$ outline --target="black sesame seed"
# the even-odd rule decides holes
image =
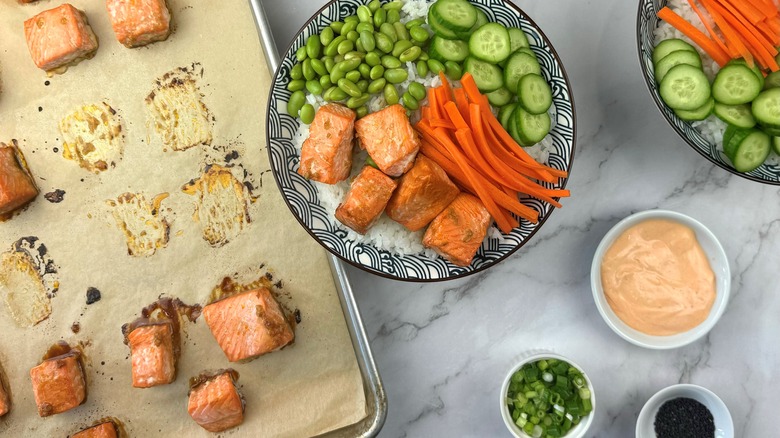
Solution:
[[[93,287],[89,287],[87,291],[87,302],[86,300],[87,305],[90,305],[100,300],[101,298],[101,292],[97,289]]]
[[[713,438],[715,435],[715,427],[713,415],[706,406],[699,402],[690,398],[676,398],[663,403],[655,417],[654,426],[657,438]]]

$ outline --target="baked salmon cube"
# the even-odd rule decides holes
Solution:
[[[291,343],[294,339],[294,333],[280,306],[268,288],[260,288],[235,295],[205,306],[202,313],[210,330],[230,362],[234,362],[253,358],[277,350]]]
[[[36,65],[43,70],[50,71],[81,60],[93,56],[98,47],[98,42],[96,37],[88,23],[86,15],[72,5],[66,3],[55,8],[44,11],[24,22],[25,35],[29,51]]]
[[[39,416],[44,417],[61,413],[77,407],[84,402],[86,394],[86,386],[83,371],[77,355],[65,355],[56,357],[46,360],[39,365],[31,369],[30,373],[34,394]]]
[[[106,4],[111,24],[118,41],[128,48],[137,47],[164,40],[169,36],[171,30],[170,25],[171,16],[165,0],[107,0]]]
[[[403,105],[395,104],[361,118],[355,123],[356,133],[361,145],[368,153],[379,168],[386,174],[392,177],[399,177],[412,167],[420,146],[420,141],[410,122]]]
[[[398,187],[389,201],[386,212],[390,218],[400,223],[411,231],[416,231],[425,227],[443,210],[453,201],[460,191],[438,164],[421,154],[416,160],[412,168],[399,179]]]
[[[211,377],[191,388],[188,404],[188,412],[195,422],[209,432],[220,432],[239,425],[243,422],[244,408],[244,402],[236,386],[232,372],[228,371]]]
[[[381,215],[397,185],[395,181],[380,171],[370,166],[365,166],[358,176],[354,179],[343,203],[339,205],[335,212],[335,217],[342,223],[360,234],[365,234]]]
[[[492,219],[488,211],[479,199],[469,194],[460,193],[430,224],[423,238],[423,245],[434,250],[445,259],[458,266],[464,267],[470,265],[471,261],[483,242]]]
[[[161,323],[138,327],[128,334],[127,339],[131,350],[132,378],[133,386],[137,388],[147,388],[159,385],[168,384],[174,381],[176,372],[173,344],[173,329],[171,323]]]
[[[38,194],[38,190],[34,184],[31,177],[22,164],[24,159],[21,154],[15,146],[10,146],[0,142],[0,216],[6,215],[32,201]]]
[[[347,107],[334,103],[330,103],[319,108],[310,127],[309,137],[305,140],[302,146],[300,164],[298,173],[305,178],[328,184],[333,184],[347,179],[350,173],[352,164],[352,154],[356,113]]]
[[[71,438],[117,438],[118,435],[116,426],[113,422],[109,421],[91,427],[83,430],[73,435]]]
[[[0,381],[0,417],[6,414],[10,411],[10,399],[5,389],[1,380]]]

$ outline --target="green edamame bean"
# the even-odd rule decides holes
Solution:
[[[391,9],[393,10],[389,10],[388,9],[386,22],[392,24],[393,24],[400,21],[400,12],[395,9]]]
[[[325,90],[329,88],[333,85],[332,83],[329,75],[325,75],[319,78],[319,80],[322,87]]]
[[[396,88],[391,84],[389,83],[385,85],[383,92],[385,99],[388,105],[393,105],[399,103],[399,96]]]
[[[443,64],[437,60],[433,59],[428,59],[427,62],[430,71],[435,75],[436,75],[440,72],[445,70],[445,68]]]
[[[344,77],[354,83],[358,82],[361,78],[360,72],[356,70],[354,71],[348,72]]]
[[[408,40],[410,39],[408,31],[404,25],[399,21],[399,22],[394,22],[393,25],[395,29],[398,36],[399,40]]]
[[[427,76],[429,69],[427,63],[423,60],[419,60],[416,65],[417,71],[418,76],[423,77]]]
[[[361,90],[361,92],[365,93],[367,90],[369,83],[367,80],[363,79],[362,79],[356,83],[357,87]]]
[[[356,30],[358,22],[354,22],[350,21],[352,22],[345,22],[344,26],[343,26],[341,34],[343,35],[347,35],[350,31]]]
[[[378,29],[382,24],[386,22],[387,13],[385,9],[378,9],[374,14],[373,18],[374,26]]]
[[[384,53],[388,53],[392,51],[394,43],[392,39],[383,33],[378,32],[374,34],[376,46],[377,50],[378,49]]]
[[[320,34],[320,41],[321,45],[325,47],[335,38],[335,34],[333,28],[329,27],[326,27]]]
[[[362,61],[364,59],[365,55],[365,54],[358,51],[351,51],[353,52],[349,52],[344,55],[345,60],[352,60],[357,59]]]
[[[454,80],[460,80],[463,74],[461,66],[456,62],[452,61],[448,61],[444,63],[445,67],[445,72],[447,76]]]
[[[324,62],[319,59],[311,59],[311,66],[317,74],[321,76],[329,74],[328,73],[328,72]]]
[[[308,54],[307,56],[306,46],[301,46],[296,52],[296,57],[299,62],[301,62],[307,59]]]
[[[303,73],[304,77],[306,80],[310,80],[315,79],[316,75],[316,73],[314,70],[311,65],[311,59],[307,59],[303,61],[302,68]]]
[[[355,43],[356,52],[357,51],[362,53],[366,53],[366,51],[363,46],[361,41],[359,37]]]
[[[405,92],[402,97],[403,105],[407,108],[411,110],[416,110],[419,108],[419,104],[417,100],[417,99],[408,92]]]
[[[321,94],[323,90],[322,86],[318,80],[311,80],[306,82],[306,89],[312,94],[317,95]]]
[[[358,40],[359,36],[359,34],[356,30],[352,30],[346,35],[347,39],[348,40],[354,43]]]
[[[356,31],[359,33],[366,31],[373,33],[374,29],[373,23],[361,23],[357,26]]]
[[[380,26],[380,32],[385,35],[389,37],[393,44],[398,41],[398,36],[393,25],[388,22],[384,23]]]
[[[406,29],[410,29],[413,27],[421,26],[421,25],[425,24],[425,19],[421,18],[416,18],[416,19],[408,21],[405,25]]]
[[[426,61],[429,59],[430,59],[428,54],[427,53],[423,51],[420,55],[419,60]]]
[[[292,80],[288,83],[287,90],[291,91],[295,91],[302,90],[305,86],[306,81],[305,81],[301,79],[299,80]]]
[[[362,5],[357,8],[357,15],[359,19],[360,22],[366,23],[370,23],[372,20],[372,13],[368,6],[364,5]]]
[[[381,2],[378,0],[371,0],[373,1],[369,2],[368,7],[371,12],[374,13],[381,8]]]
[[[345,60],[341,62],[336,65],[336,69],[341,71],[345,74],[358,68],[361,63],[361,59],[348,59],[350,60]]]
[[[335,84],[339,81],[338,80],[345,77],[347,72],[340,69],[337,64],[332,70],[329,75],[330,81],[334,84]]]
[[[366,104],[369,100],[371,96],[367,94],[364,94],[358,97],[352,97],[347,100],[347,107],[350,108],[354,109],[362,106]]]
[[[388,11],[393,10],[399,10],[403,7],[403,2],[396,0],[391,2],[390,2],[383,5],[382,7]]]
[[[373,94],[377,93],[383,90],[385,86],[387,83],[386,79],[382,78],[377,78],[379,79],[374,80],[368,85],[367,92]]]
[[[408,77],[408,73],[405,69],[397,68],[392,68],[385,71],[384,77],[388,82],[392,84],[396,84],[404,82]]]
[[[338,81],[338,87],[349,95],[353,97],[359,97],[362,93],[355,83],[345,78],[343,78]]]
[[[303,123],[308,125],[312,123],[315,117],[315,111],[313,105],[306,103],[300,110],[300,118]]]
[[[410,41],[406,40],[399,40],[399,41],[395,43],[392,53],[393,57],[398,57],[405,51],[413,46],[413,45]]]
[[[406,50],[398,57],[401,62],[412,62],[418,59],[422,52],[421,47],[413,46]]]
[[[370,74],[371,68],[368,64],[362,63],[358,66],[358,70],[360,73],[362,78],[364,79],[368,79],[370,78]]]
[[[337,64],[344,61],[345,59],[343,55],[339,54],[337,54],[334,58],[334,60],[336,63]]]
[[[290,78],[294,80],[303,79],[302,66],[300,63],[296,63],[290,71]]]
[[[348,96],[348,94],[336,86],[334,86],[327,90],[323,96],[326,101],[338,101],[346,99]]]
[[[330,28],[337,34],[341,34],[342,28],[343,30],[344,23],[340,21],[335,21],[330,24]]]
[[[409,29],[409,33],[411,38],[416,41],[421,42],[426,42],[429,38],[429,34],[425,29],[420,26],[414,26]]]
[[[366,116],[368,113],[368,108],[365,106],[359,107],[356,111],[357,118],[361,118]]]
[[[335,38],[331,42],[325,49],[324,54],[329,57],[332,57],[338,54],[338,50],[339,44],[340,44],[347,39],[343,34]]]
[[[381,58],[383,66],[388,69],[392,69],[401,67],[402,63],[396,58],[390,55],[386,55]]]
[[[376,43],[372,32],[366,31],[360,32],[360,42],[365,50],[366,52],[370,52],[374,50],[376,46]]]
[[[419,101],[425,98],[427,93],[425,87],[421,84],[417,82],[411,82],[408,88],[408,91],[413,97]]]
[[[353,41],[347,39],[343,41],[338,45],[337,49],[337,53],[341,55],[343,55],[353,50],[354,49],[354,45]]]
[[[334,67],[336,63],[335,60],[331,57],[324,57],[324,62],[327,72],[330,73]]]
[[[366,54],[365,61],[368,65],[374,67],[372,66],[380,65],[381,63],[381,59],[380,55],[376,52],[373,51]]]
[[[378,80],[376,79],[382,78],[385,70],[384,66],[380,65],[376,65],[376,66],[371,67],[369,78],[373,80]]]
[[[310,59],[319,58],[322,49],[322,45],[320,40],[320,36],[316,34],[312,34],[307,40],[306,45],[306,51],[307,55]]]
[[[301,108],[306,102],[305,93],[301,90],[293,92],[288,102],[287,107],[288,114],[294,117],[298,117],[299,112]]]
[[[354,16],[349,16],[347,17],[343,20],[345,24],[350,23],[355,23],[355,24],[359,23],[359,20],[357,16],[353,15]]]

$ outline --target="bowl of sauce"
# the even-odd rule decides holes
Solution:
[[[627,341],[646,348],[657,349],[669,349],[684,346],[704,336],[716,323],[725,310],[729,297],[731,276],[726,254],[714,234],[702,224],[689,216],[667,210],[649,210],[632,215],[619,222],[604,237],[596,250],[591,269],[591,287],[598,310],[609,327]]]

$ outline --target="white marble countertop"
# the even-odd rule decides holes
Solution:
[[[353,268],[348,268],[388,397],[389,413],[380,437],[511,436],[501,421],[498,403],[502,379],[521,354],[533,349],[548,349],[570,357],[584,367],[594,384],[598,407],[589,437],[633,437],[636,418],[645,401],[661,388],[680,382],[705,386],[721,397],[731,410],[737,437],[776,437],[780,359],[780,288],[777,281],[780,262],[780,189],[736,177],[704,160],[676,135],[656,109],[643,82],[637,56],[635,33],[637,2],[598,0],[517,0],[517,4],[543,29],[563,61],[573,87],[577,114],[577,148],[569,186],[573,194],[529,243],[511,257],[483,273],[458,281],[433,284],[404,283],[382,279]],[[731,300],[723,317],[707,337],[691,345],[671,351],[652,351],[631,345],[612,332],[602,320],[593,301],[589,281],[590,260],[600,240],[611,226],[631,213],[656,207],[678,211],[698,219],[716,234],[728,254],[733,276]],[[278,47],[283,51],[301,26],[326,0],[263,0]]]

